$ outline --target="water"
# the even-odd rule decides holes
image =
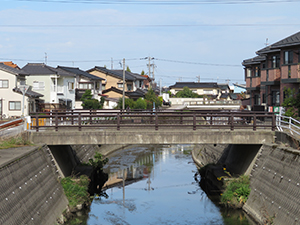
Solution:
[[[234,211],[234,213],[227,211],[223,211],[210,200],[202,190],[195,178],[201,179],[197,175],[197,169],[192,161],[191,156],[188,152],[192,146],[154,147],[140,147],[136,146],[121,153],[117,153],[110,160],[109,164],[105,169],[110,175],[109,183],[115,187],[105,190],[106,196],[97,197],[93,202],[91,206],[87,221],[87,225],[113,225],[142,224],[153,225],[161,224],[165,225],[188,224],[219,225],[226,224],[249,224],[243,213]],[[122,181],[124,176],[127,181]]]

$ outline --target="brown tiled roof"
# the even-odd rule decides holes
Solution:
[[[9,66],[13,68],[20,69],[18,65],[13,63],[12,61],[8,61],[6,62],[2,62],[3,64]]]

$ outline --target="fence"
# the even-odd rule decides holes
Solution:
[[[58,112],[52,112],[42,115],[38,113],[31,116],[32,121],[34,119],[37,124],[30,126],[38,132],[41,129],[55,129],[57,132],[59,129],[70,128],[79,130],[86,128],[114,128],[118,130],[122,128],[154,128],[155,130],[167,128],[189,128],[194,130],[199,129],[228,129],[232,130],[237,129],[250,129],[254,130],[261,129],[271,129],[274,131],[276,127],[276,121],[275,114],[264,112],[247,112],[239,111],[235,112],[211,111],[173,112],[169,112],[163,111],[159,112],[149,111],[134,111],[104,110],[91,111],[83,110],[72,110],[74,111]],[[41,119],[45,124],[40,124]]]

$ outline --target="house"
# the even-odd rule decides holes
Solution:
[[[97,66],[93,68],[86,71],[93,75],[100,77],[104,79],[102,84],[103,88],[103,90],[109,89],[112,87],[114,87],[120,90],[123,90],[123,70],[111,70],[107,69],[104,67],[99,67]],[[146,89],[145,84],[148,79],[147,77],[134,73],[127,71],[125,71],[125,91],[135,91],[138,89]]]
[[[74,74],[75,78],[75,109],[82,109],[82,101],[80,100],[82,96],[85,92],[87,89],[91,90],[91,94],[92,94],[94,99],[100,100],[102,92],[102,83],[104,80],[103,78],[93,75],[89,73],[78,68],[70,67],[59,66],[56,68],[63,70],[72,74]]]
[[[60,68],[54,68],[47,65],[43,63],[29,63],[21,69],[31,75],[27,77],[27,83],[32,86],[32,90],[41,93],[44,97],[44,105],[43,107],[46,112],[52,109],[75,109],[75,75]]]
[[[107,109],[111,109],[118,105],[117,104],[120,98],[122,98],[123,96],[123,91],[117,88],[113,87],[110,88],[105,90],[104,89],[102,93],[105,99],[104,107],[102,108]],[[134,100],[136,100],[139,98],[144,98],[146,93],[146,91],[141,89],[137,89],[136,91],[128,91],[124,93],[125,95],[124,97],[126,98],[130,98]]]
[[[184,87],[187,87],[195,93],[196,93],[199,95],[210,97],[214,99],[218,98],[221,94],[221,89],[218,85],[217,83],[201,82],[176,82],[176,84],[169,87],[170,88],[170,92],[174,95],[179,91],[182,91]]]
[[[39,98],[44,96],[43,95],[35,92],[26,86],[26,78],[30,75],[23,70],[17,69],[17,67],[12,67],[0,62],[0,114],[1,118],[10,117],[14,117],[27,116],[31,112],[37,112],[37,106],[40,100]]]
[[[244,75],[246,82],[246,89],[250,96],[250,106],[260,105],[271,106],[278,106],[282,104],[284,100],[284,91],[287,87],[298,91],[300,86],[300,32],[299,32],[261,49],[256,52],[257,56],[252,58],[243,60],[242,64],[244,67]]]

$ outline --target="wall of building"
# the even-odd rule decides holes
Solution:
[[[35,224],[51,225],[55,224],[56,220],[66,208],[68,204],[68,201],[58,180],[58,173],[56,172],[56,168],[51,160],[50,151],[46,145],[41,147],[32,147],[32,151],[28,154],[6,165],[1,165],[0,172],[0,225],[28,224],[37,225]]]

